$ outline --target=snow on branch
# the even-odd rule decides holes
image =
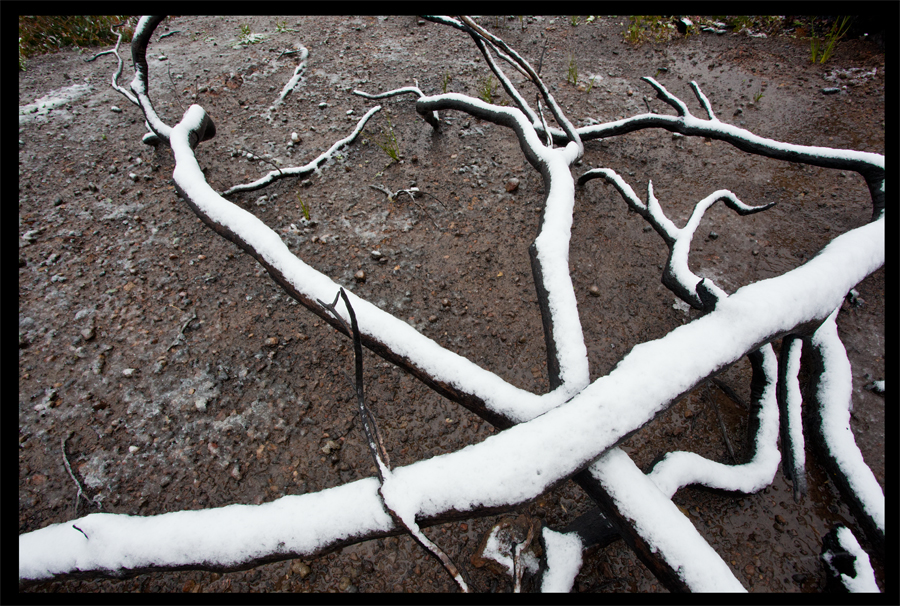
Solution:
[[[791,144],[761,137],[744,129],[722,122],[715,118],[710,104],[695,81],[690,84],[711,119],[703,120],[692,115],[685,104],[652,78],[643,77],[657,92],[658,97],[676,109],[677,116],[648,113],[611,122],[586,126],[578,129],[579,136],[585,141],[600,138],[606,138],[648,128],[660,128],[690,136],[701,136],[724,141],[746,152],[780,160],[842,170],[850,170],[860,173],[865,179],[873,200],[873,221],[883,212],[885,202],[884,185],[885,174],[884,156],[875,153]],[[554,138],[560,137],[554,132]]]
[[[741,592],[746,591],[720,556],[702,537],[693,525],[664,492],[660,491],[652,479],[644,475],[624,452],[614,447],[590,467],[591,474],[606,487],[617,508],[633,521],[636,530],[654,550],[662,552],[662,556],[676,572],[686,587],[695,592]]]
[[[123,62],[118,51],[122,38],[122,33],[115,30],[120,27],[126,24],[124,22],[114,26],[110,29],[117,37],[116,43],[113,49],[95,54],[92,58],[85,59],[85,62],[91,62],[95,60],[99,57],[106,54],[113,54],[117,60],[117,68],[111,78],[111,84],[112,88],[124,96],[136,106],[140,106],[136,97],[131,93],[125,89],[118,85],[118,80],[122,71]]]
[[[700,381],[778,335],[794,331],[802,324],[821,322],[842,300],[847,290],[883,264],[883,218],[835,238],[817,257],[788,273],[741,288],[710,313],[669,333],[663,338],[636,346],[610,374],[598,379],[565,404],[460,451],[394,469],[389,487],[393,502],[418,518],[435,518],[446,513],[508,507],[535,498],[552,485],[584,467],[661,412]],[[42,578],[65,571],[85,570],[76,557],[54,550],[48,554],[46,546],[60,536],[60,524],[20,536],[20,578]],[[389,530],[377,491],[379,482],[371,478],[334,489],[342,502],[331,502],[328,511],[351,508],[357,523],[352,533],[368,536]],[[102,569],[117,555],[141,550],[136,534],[127,532],[105,533],[104,526],[130,516],[95,514],[76,522],[90,536],[90,529],[108,536]],[[222,548],[220,555],[228,561],[263,559],[284,551],[267,540],[268,534],[240,543],[240,550]],[[317,550],[349,539],[344,527],[306,528]],[[235,506],[255,520],[263,519],[274,527],[300,519],[295,508],[279,509],[289,520],[276,519],[265,506]],[[190,153],[184,124],[174,128],[173,149],[176,154],[176,182],[185,180],[184,154]],[[149,532],[172,536],[175,513],[139,519]],[[281,508],[300,499],[315,500],[314,494],[280,499]],[[641,379],[653,367],[659,380],[649,384]],[[187,195],[207,196],[190,184],[182,187]],[[191,107],[183,122],[196,123],[196,106]],[[99,566],[99,555],[91,549],[90,567]],[[82,554],[89,546],[85,543],[75,551]],[[208,511],[189,513],[202,517]]]
[[[884,550],[886,506],[884,493],[870,468],[866,465],[850,429],[850,415],[852,391],[852,378],[850,362],[837,332],[836,317],[841,307],[837,306],[834,311],[812,336],[810,344],[818,366],[813,377],[813,386],[815,414],[811,415],[812,423],[812,441],[825,458],[827,470],[867,534],[880,549]]]
[[[839,526],[826,535],[821,558],[825,563],[830,579],[840,583],[842,587],[833,587],[832,591],[839,592],[842,588],[844,592],[856,593],[879,593],[880,591],[876,582],[874,572],[868,556],[860,546],[855,536],[847,527]]]
[[[779,358],[777,395],[780,414],[780,434],[782,447],[784,451],[783,464],[783,473],[792,482],[794,499],[797,503],[806,493],[806,480],[804,439],[802,429],[801,407],[802,399],[798,378],[802,345],[802,339],[789,334],[782,341],[781,354]]]
[[[306,61],[308,57],[308,49],[304,46],[301,45],[299,49],[300,54],[299,61],[292,76],[283,88],[278,98],[275,103],[276,106],[284,102],[287,96],[293,92],[293,91],[300,82],[306,66]]]
[[[286,177],[303,178],[319,170],[337,151],[353,142],[362,130],[371,116],[381,109],[381,106],[375,106],[366,113],[359,121],[353,132],[343,139],[336,142],[326,151],[310,162],[302,166],[275,170],[251,183],[236,185],[224,191],[221,195],[230,195],[235,193],[259,190],[276,181]]]
[[[216,132],[203,107],[192,105],[173,128],[162,123],[147,93],[146,45],[161,17],[140,19],[132,48],[136,73],[131,87],[152,131],[170,146],[175,158],[174,181],[178,193],[207,225],[254,256],[290,295],[353,340],[360,377],[362,345],[415,375],[432,389],[507,430],[461,450],[393,469],[378,456],[380,476],[301,496],[289,496],[258,506],[239,505],[142,517],[94,514],[20,535],[19,580],[75,573],[108,573],[186,567],[232,570],[290,557],[313,556],[353,542],[409,531],[419,539],[420,527],[446,520],[503,511],[533,499],[575,473],[601,484],[617,514],[648,552],[659,552],[667,586],[695,590],[743,590],[731,571],[670,500],[676,490],[689,483],[753,492],[770,482],[780,458],[774,445],[778,422],[775,357],[769,342],[786,334],[808,336],[822,361],[817,396],[822,413],[821,432],[837,464],[883,537],[884,497],[879,500],[869,484],[855,484],[862,461],[846,443],[848,416],[844,416],[849,398],[849,366],[833,321],[846,292],[884,264],[885,223],[880,211],[871,222],[839,236],[808,262],[785,274],[742,287],[730,296],[694,280],[686,265],[690,240],[705,210],[720,199],[742,215],[771,206],[749,207],[723,189],[698,202],[686,227],[679,229],[666,218],[650,187],[646,204],[609,168],[589,173],[607,178],[670,246],[670,273],[689,298],[696,295],[707,314],[657,340],[637,345],[610,373],[592,382],[568,264],[575,186],[569,168],[583,155],[582,141],[652,127],[722,139],[753,153],[821,166],[853,168],[866,176],[876,209],[883,206],[883,156],[789,145],[764,139],[718,121],[698,86],[692,85],[710,120],[694,119],[686,105],[648,78],[662,99],[677,109],[678,117],[651,115],[575,130],[529,65],[502,41],[467,18],[434,20],[463,30],[504,56],[529,74],[564,131],[565,148],[543,143],[536,121],[523,100],[519,108],[496,106],[461,94],[424,95],[416,86],[380,95],[417,94],[416,111],[425,117],[443,109],[461,111],[512,129],[525,156],[544,178],[546,197],[539,232],[529,249],[545,334],[551,391],[540,396],[514,387],[465,358],[451,352],[369,302],[341,290],[346,312],[326,303],[339,286],[292,254],[277,234],[256,217],[215,192],[206,181],[193,149]],[[647,476],[615,445],[672,405],[695,386],[748,354],[755,373],[751,384],[755,453],[745,465],[726,466],[686,453],[671,453]],[[559,579],[547,578],[547,588],[572,586],[574,555],[557,565],[555,545],[551,570],[563,570]],[[307,167],[354,139],[377,107],[368,112],[355,131]],[[649,367],[657,379],[645,381]],[[225,193],[250,190],[239,185]]]
[[[706,210],[721,199],[731,209],[743,216],[763,211],[774,206],[774,202],[758,206],[749,206],[742,202],[729,190],[716,191],[697,203],[691,216],[684,228],[679,229],[665,216],[653,191],[652,181],[648,183],[648,200],[645,205],[637,196],[632,188],[612,169],[589,169],[576,182],[581,186],[593,179],[601,177],[616,187],[630,208],[642,216],[662,237],[669,249],[669,254],[662,281],[673,293],[696,309],[707,311],[713,309],[718,301],[728,295],[708,278],[702,279],[689,270],[688,259],[692,238]]]
[[[156,27],[165,17],[160,16],[148,17],[144,16],[139,20],[132,38],[132,57],[135,74],[130,86],[135,97],[144,114],[149,130],[159,139],[165,141],[168,145],[171,134],[171,127],[164,123],[157,114],[149,97],[149,67],[146,60],[147,47],[151,36]]]
[[[767,344],[759,350],[758,367],[764,378],[763,389],[757,393],[751,406],[756,412],[756,421],[751,436],[754,453],[746,464],[729,466],[712,461],[692,452],[670,452],[656,465],[648,475],[661,492],[671,498],[677,491],[686,486],[697,484],[716,489],[748,493],[754,493],[770,485],[777,471],[780,455],[777,444],[779,425],[779,413],[776,395],[777,371],[777,360],[771,345]]]
[[[415,94],[420,98],[425,96],[423,92],[416,86],[414,87],[405,87],[378,94],[371,94],[358,90],[352,90],[353,94],[372,100],[383,99],[404,94]],[[426,112],[421,114],[426,121],[435,129],[439,128],[439,117],[437,112]]]

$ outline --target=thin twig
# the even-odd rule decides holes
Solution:
[[[281,168],[277,166],[274,162],[267,159],[254,153],[253,152],[242,147],[239,147],[238,149],[248,155],[250,160],[260,160],[274,167],[278,172],[281,177],[283,174]]]
[[[539,95],[536,102],[538,108],[538,112],[540,117],[543,128],[547,138],[547,147],[552,149],[552,137],[542,110],[542,108]]]
[[[167,72],[175,94],[176,99],[177,99],[182,110],[183,113],[185,110],[183,103],[181,102],[179,94],[170,70],[170,65],[168,62],[166,66],[167,68]]]
[[[408,195],[413,203],[428,217],[436,228],[439,228],[438,224],[423,206],[417,202],[414,195],[423,193],[418,188],[414,187],[407,189],[403,189],[393,192],[382,186],[376,184],[374,185],[370,184],[370,188],[374,189],[383,193],[386,195],[391,203],[397,200],[398,196],[404,193]],[[446,207],[440,200],[435,197],[442,206]]]
[[[187,320],[181,328],[178,334],[166,351],[170,351],[174,347],[180,344],[180,343],[183,338],[184,332],[187,327],[193,320],[197,319],[196,313],[192,313],[192,317]]]
[[[529,524],[528,532],[524,542],[515,546],[513,563],[514,565],[514,572],[515,582],[514,593],[521,593],[521,582],[523,574],[523,568],[521,560],[521,555],[531,544],[534,534],[534,526]]]
[[[718,378],[711,378],[712,382],[723,391],[722,392],[736,403],[746,410],[751,409],[736,393],[733,389]]]
[[[725,424],[722,416],[714,397],[710,394],[709,387],[709,382],[705,386],[705,391],[708,399],[714,408],[723,436],[725,445],[733,463],[737,464],[737,459],[733,448],[729,440]]]
[[[376,467],[382,487],[390,477],[390,468],[387,452],[371,413],[366,406],[363,383],[363,361],[361,339],[355,314],[345,290],[341,287],[334,302],[329,305],[320,300],[317,301],[331,312],[345,328],[346,322],[335,309],[338,298],[342,298],[350,316],[354,348],[356,377],[355,386],[359,413],[370,451],[376,463]],[[405,520],[391,508],[385,499],[382,490],[378,490],[383,504],[395,522],[407,529],[416,541],[426,549],[441,562],[464,592],[468,592],[468,587],[459,570],[440,548],[426,537],[414,520]]]
[[[539,61],[537,71],[537,75],[540,76],[540,73],[542,68],[542,64],[545,52],[546,51],[548,42],[547,41],[545,37],[544,45],[542,49],[542,52]]]
[[[77,491],[74,510],[73,517],[77,517],[78,509],[81,499],[83,498],[87,499],[84,492],[83,487],[73,472],[67,457],[66,450],[66,442],[71,436],[73,432],[70,431],[65,437],[61,439],[61,446],[63,461],[66,469],[68,473],[77,486]]]

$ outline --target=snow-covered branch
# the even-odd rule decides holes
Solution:
[[[804,440],[802,430],[801,410],[802,398],[798,378],[802,343],[802,339],[789,335],[782,340],[782,348],[779,360],[779,371],[777,395],[780,413],[780,433],[782,448],[784,452],[783,461],[784,474],[792,483],[795,502],[806,494],[806,477]]]
[[[834,311],[814,334],[810,340],[812,351],[818,367],[813,375],[813,386],[815,414],[809,416],[812,422],[811,441],[826,462],[826,468],[865,531],[879,549],[884,550],[886,506],[884,493],[871,470],[865,462],[853,436],[850,426],[852,387],[851,367],[844,346],[837,333],[836,317],[840,309],[838,305]]]
[[[679,489],[691,484],[750,493],[770,485],[778,466],[779,403],[783,404],[785,462],[797,487],[804,472],[797,378],[801,337],[807,339],[822,368],[817,378],[818,433],[840,480],[884,544],[884,495],[853,442],[849,427],[850,367],[836,331],[835,316],[847,292],[884,264],[884,158],[878,155],[780,143],[720,122],[696,83],[691,86],[709,118],[696,119],[685,104],[650,77],[645,79],[678,116],[646,115],[575,130],[529,62],[470,18],[431,20],[468,32],[518,107],[501,107],[462,94],[425,95],[416,85],[379,94],[353,93],[373,100],[414,93],[416,111],[436,129],[438,110],[460,111],[512,130],[527,161],[541,174],[546,194],[538,232],[529,250],[545,337],[550,391],[540,396],[514,386],[418,332],[413,327],[340,286],[293,254],[278,234],[257,217],[222,196],[259,189],[287,176],[303,176],[320,169],[337,150],[352,143],[380,106],[370,109],[350,134],[305,166],[277,170],[254,182],[217,193],[206,180],[194,149],[215,134],[215,125],[202,107],[193,104],[172,128],[159,117],[148,94],[147,44],[161,17],[144,17],[138,23],[132,48],[135,71],[131,89],[152,133],[171,147],[175,164],[173,179],[177,192],[204,223],[254,257],[288,294],[354,341],[359,409],[379,475],[311,494],[286,496],[264,505],[239,505],[142,517],[97,513],[19,536],[19,579],[30,580],[70,574],[109,574],[195,567],[230,571],[280,559],[314,556],[354,542],[408,532],[436,554],[421,528],[434,523],[510,510],[572,477],[608,512],[626,541],[670,590],[743,591],[733,573],[670,499]],[[746,205],[731,191],[718,190],[699,201],[686,225],[679,229],[664,213],[649,183],[646,203],[613,169],[594,169],[579,177],[578,185],[601,176],[661,235],[670,253],[662,280],[675,294],[706,314],[658,339],[635,346],[611,372],[591,382],[587,351],[568,265],[576,186],[570,169],[584,154],[584,141],[653,127],[724,140],[746,151],[788,161],[855,170],[867,179],[876,211],[873,221],[834,238],[817,256],[785,274],[743,286],[731,295],[689,271],[688,258],[692,238],[706,210],[719,200],[743,216],[772,207]],[[362,394],[362,345],[412,374],[433,390],[506,430],[458,451],[392,469]],[[670,452],[646,475],[617,445],[677,402],[686,393],[747,355],[752,365],[750,433],[753,445],[749,461],[728,466],[689,452]],[[542,536],[548,550],[545,589],[569,589],[580,562],[581,539],[546,529]],[[493,60],[492,51],[528,75],[563,131],[551,129],[530,107]],[[785,336],[780,366],[770,342]],[[338,290],[344,300],[343,311],[327,303]],[[650,368],[656,380],[645,381]]]
[[[883,218],[835,238],[816,258],[784,275],[745,286],[719,304],[715,310],[657,340],[636,346],[611,373],[597,380],[565,404],[460,451],[395,469],[393,480],[385,489],[386,495],[418,518],[427,519],[454,512],[503,508],[535,498],[552,485],[583,468],[670,405],[700,381],[781,334],[800,331],[802,326],[818,325],[837,307],[850,287],[883,264]],[[85,570],[84,559],[90,557],[91,567],[111,568],[98,565],[94,544],[67,525],[56,525],[20,536],[20,578],[40,578],[67,571]],[[353,536],[366,535],[391,530],[377,495],[378,482],[372,478],[318,494],[336,500],[326,509],[333,514],[342,507],[353,510]],[[76,521],[86,534],[109,537],[102,550],[104,561],[142,550],[135,532],[108,532],[104,526],[130,516],[95,514]],[[218,545],[219,561],[258,560],[288,550],[265,534],[230,548]],[[177,161],[176,182],[200,167],[181,168],[189,150],[186,125],[197,124],[199,108],[193,107],[174,130],[173,145]],[[295,553],[347,541],[346,525],[305,530],[305,542],[288,551]],[[172,536],[179,513],[140,519],[140,523],[155,536]],[[264,519],[274,527],[278,525],[266,506],[234,506],[249,517],[248,526]],[[48,554],[43,547],[59,539],[61,531],[76,534],[83,543],[65,542],[76,554],[58,550]],[[290,520],[305,519],[292,507],[301,499],[316,500],[314,495],[283,498],[275,502]],[[646,368],[653,368],[661,380],[649,385],[641,380]],[[193,182],[184,192],[206,197]],[[196,530],[204,512],[191,512]],[[158,553],[150,561],[164,565]],[[179,563],[188,556],[178,553]],[[194,562],[210,561],[199,556]]]
[[[368,111],[359,121],[353,132],[346,137],[336,142],[327,150],[313,160],[302,166],[277,169],[251,183],[236,185],[224,191],[221,195],[230,195],[235,193],[259,190],[280,179],[290,177],[300,179],[318,171],[337,151],[350,144],[355,140],[371,116],[381,109],[381,106],[376,106]]]
[[[849,150],[841,150],[823,147],[796,145],[762,137],[741,128],[719,121],[712,113],[711,105],[695,82],[690,83],[711,119],[703,120],[692,115],[685,104],[652,78],[643,77],[657,92],[658,97],[674,107],[679,115],[675,116],[647,113],[616,121],[582,127],[577,130],[579,135],[584,141],[620,135],[648,128],[661,128],[689,136],[701,136],[726,142],[745,152],[775,159],[834,169],[856,171],[864,177],[873,200],[873,221],[883,212],[885,202],[884,183],[885,176],[884,157],[879,154]],[[554,138],[559,138],[559,134],[554,133]]]
[[[642,216],[664,240],[669,249],[668,260],[662,276],[662,283],[681,299],[698,310],[707,311],[713,309],[718,301],[728,295],[708,278],[702,279],[689,270],[688,259],[692,238],[706,210],[720,199],[730,208],[742,216],[764,211],[774,206],[774,202],[754,207],[744,204],[732,192],[725,190],[716,191],[697,203],[691,216],[684,228],[677,228],[672,221],[665,216],[653,191],[652,181],[648,183],[648,202],[644,204],[629,185],[612,169],[594,169],[586,172],[577,180],[580,186],[593,179],[601,177],[616,187],[630,208]]]

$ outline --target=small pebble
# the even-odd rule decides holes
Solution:
[[[297,143],[301,140],[297,132],[292,132],[291,136],[291,140],[293,143]]]
[[[358,282],[365,282],[366,278],[366,273],[362,270],[358,270],[354,275],[354,279]]]
[[[590,295],[595,297],[599,297],[601,293],[599,288],[595,285],[593,285],[589,287],[589,293]]]
[[[129,377],[133,376],[135,372],[135,369],[131,368],[127,368],[122,371],[123,376]]]
[[[122,111],[122,109],[117,106],[113,105],[110,109],[114,112],[117,113],[121,113]]]
[[[520,181],[516,178],[511,178],[506,184],[505,188],[507,192],[512,192],[516,191],[519,186]]]
[[[306,564],[299,560],[295,560],[291,565],[290,569],[292,573],[299,575],[301,579],[302,579],[309,575],[312,569]]]

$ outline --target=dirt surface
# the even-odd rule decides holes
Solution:
[[[60,88],[80,95],[47,112],[19,117],[19,533],[74,519],[76,487],[65,468],[61,443],[91,502],[80,501],[77,516],[96,511],[141,515],[273,500],[342,484],[374,474],[345,376],[353,367],[352,343],[285,295],[253,259],[205,227],[173,190],[171,151],[142,145],[143,117],[109,85],[115,61],[107,55],[92,63],[72,50],[30,59],[19,79],[19,105],[26,106]],[[412,97],[387,99],[360,139],[309,181],[282,180],[262,191],[231,197],[280,233],[299,258],[443,344],[525,390],[548,391],[543,334],[527,251],[537,229],[543,198],[542,184],[509,131],[454,112],[437,135],[416,115]],[[169,19],[158,28],[149,50],[151,95],[163,120],[172,126],[191,102],[201,104],[217,124],[217,137],[199,146],[198,160],[217,191],[265,175],[271,164],[245,158],[241,149],[285,166],[303,165],[349,133],[374,102],[350,94],[356,88],[375,93],[417,83],[428,94],[445,90],[476,95],[489,72],[471,40],[461,32],[408,17],[189,17]],[[636,47],[622,41],[625,18],[605,18],[573,28],[565,17],[485,22],[536,66],[544,52],[541,74],[574,124],[608,121],[652,110],[673,113],[639,77],[651,75],[705,118],[688,85],[696,79],[721,119],[779,141],[884,153],[884,54],[872,41],[847,40],[827,65],[810,65],[807,43],[784,36],[700,35]],[[668,217],[683,226],[696,202],[717,189],[729,189],[749,205],[777,201],[772,210],[742,218],[719,204],[707,213],[693,243],[691,269],[729,291],[799,266],[836,236],[869,221],[873,209],[861,176],[749,156],[724,143],[651,130],[587,144],[584,161],[573,173],[604,166],[618,171],[643,198],[649,179]],[[630,349],[697,317],[659,282],[666,246],[610,187],[595,180],[577,191],[570,268],[594,379],[608,373]],[[874,554],[812,453],[808,451],[810,495],[796,504],[780,471],[770,487],[750,497],[686,488],[673,498],[750,591],[822,591],[821,539],[834,524],[848,523],[869,553]],[[408,537],[372,540],[311,561],[290,560],[226,574],[192,571],[147,574],[124,580],[71,580],[37,584],[29,591],[456,591],[455,583]],[[483,440],[493,428],[367,352],[366,389],[394,464],[403,465]],[[853,432],[865,458],[884,487],[884,399],[862,387],[884,376],[884,273],[882,269],[856,287],[864,303],[841,311],[837,323],[853,367]],[[730,463],[715,410],[721,412],[738,461],[748,452],[746,411],[713,386],[705,384],[627,441],[623,447],[645,472],[662,453],[681,448]],[[586,554],[574,591],[665,591],[621,541]],[[479,542],[497,516],[434,527],[427,533],[469,572],[478,591],[510,591],[510,577],[471,565]],[[560,529],[592,505],[570,482],[517,511]],[[265,114],[293,72],[297,55],[279,55],[301,44],[310,49],[304,80],[267,122]],[[745,359],[718,377],[748,402],[750,366]],[[388,128],[387,111],[403,158],[393,164],[378,145]],[[370,184],[394,190],[416,186],[429,196],[392,202]],[[266,39],[236,48],[242,23]],[[579,88],[566,81],[571,55],[577,63]],[[303,227],[299,194],[315,223]],[[872,554],[880,584],[884,565]],[[275,32],[282,20],[293,32]]]

